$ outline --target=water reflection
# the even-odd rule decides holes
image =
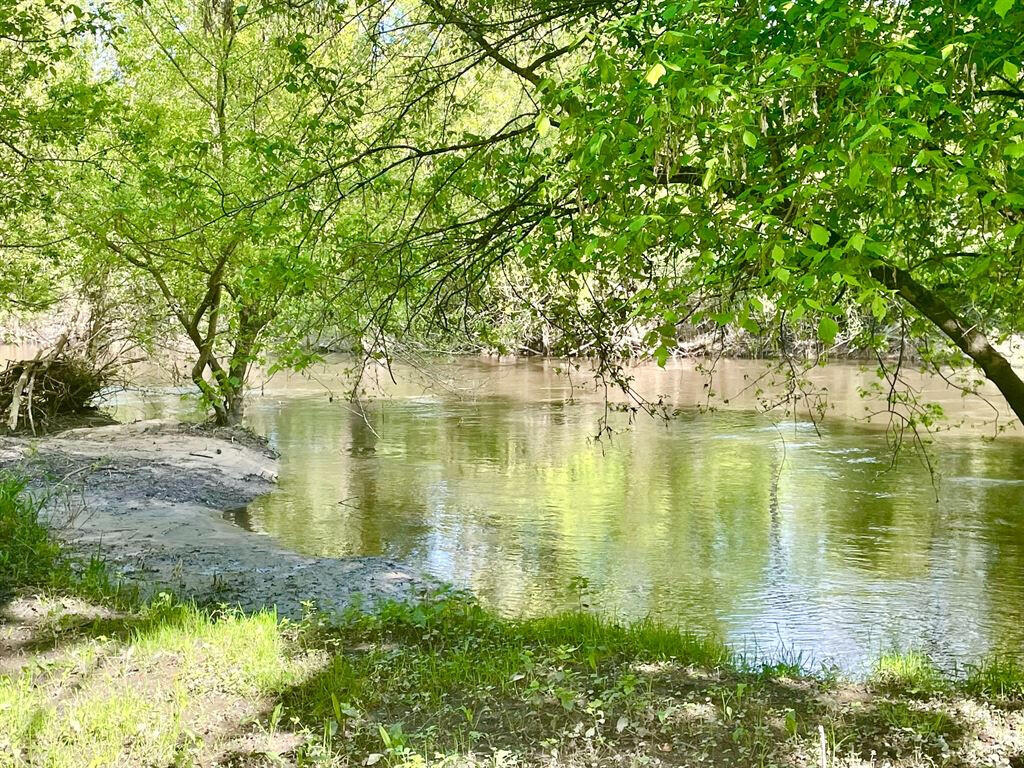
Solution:
[[[509,614],[536,614],[577,604],[572,578],[589,580],[588,600],[595,608],[623,618],[651,615],[692,628],[717,632],[739,645],[771,652],[783,647],[857,670],[881,650],[894,646],[923,648],[951,665],[994,649],[1018,652],[1024,637],[1024,442],[947,437],[934,449],[935,481],[923,464],[907,456],[894,469],[884,434],[840,423],[774,425],[750,412],[686,413],[668,424],[644,419],[609,440],[592,441],[601,406],[585,400],[567,405],[558,386],[519,381],[506,370],[502,385],[471,399],[406,390],[358,409],[307,391],[254,399],[248,410],[250,425],[268,436],[282,454],[280,490],[252,504],[243,514],[245,524],[304,552],[337,556],[371,554],[403,559],[477,593],[483,600]]]

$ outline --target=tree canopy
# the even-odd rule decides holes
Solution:
[[[566,3],[554,0],[304,3],[164,0],[100,4],[98,16],[118,25],[78,25],[74,6],[16,5],[25,18],[1,29],[5,94],[15,94],[0,118],[5,173],[24,191],[0,211],[12,264],[31,264],[41,242],[61,241],[65,280],[93,269],[147,286],[194,351],[191,375],[222,423],[240,418],[242,388],[251,364],[271,352],[278,364],[303,365],[324,333],[354,337],[364,352],[382,352],[402,338],[451,345],[498,343],[503,333],[557,333],[556,352],[595,357],[614,377],[624,351],[666,362],[689,327],[733,329],[770,342],[791,368],[799,339],[814,341],[811,365],[841,346],[876,354],[891,406],[912,421],[932,418],[902,382],[900,369],[910,354],[937,371],[966,367],[992,382],[1018,417],[1024,419],[1024,385],[1006,349],[1023,327],[1020,271],[1024,265],[1024,8],[1013,0],[849,4],[838,0],[797,0],[784,4],[716,0]],[[27,42],[42,19],[62,30],[59,52]],[[43,176],[26,175],[29,144]],[[25,140],[26,126],[52,126]]]

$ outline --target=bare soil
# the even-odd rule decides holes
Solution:
[[[0,438],[0,468],[21,473],[31,478],[30,489],[45,500],[46,519],[64,541],[85,556],[100,556],[114,572],[149,593],[169,588],[181,597],[239,606],[247,610],[275,606],[281,616],[301,616],[304,601],[313,601],[323,611],[341,610],[357,600],[370,605],[378,599],[414,597],[426,584],[409,567],[379,556],[338,559],[302,556],[275,543],[270,538],[245,531],[224,516],[275,489],[278,459],[263,439],[243,429],[228,430],[150,420],[131,424],[75,429],[40,439]]]

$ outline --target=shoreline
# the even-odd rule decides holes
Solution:
[[[360,566],[343,572],[341,560],[299,557],[222,519],[220,506],[253,498],[273,488],[274,458],[253,435],[149,422],[49,439],[46,448],[0,442],[0,467],[32,469],[37,494],[48,481],[62,483],[63,492],[37,504],[22,495],[21,481],[0,482],[0,524],[15,532],[0,573],[14,589],[0,598],[0,766],[163,765],[246,768],[281,766],[437,768],[766,768],[923,768],[927,766],[1019,768],[1024,764],[1024,668],[994,658],[961,681],[945,677],[926,656],[911,653],[882,656],[869,679],[856,680],[810,671],[794,663],[751,664],[717,639],[648,621],[620,624],[580,610],[530,620],[501,618],[467,596],[423,589],[413,577],[389,581],[390,560],[360,558]],[[128,576],[150,594],[125,593],[105,576],[107,564],[116,578],[135,557],[157,557],[157,566]],[[91,510],[55,542],[43,522],[70,508],[76,493]],[[100,546],[122,557],[69,571],[78,556]],[[197,576],[169,564],[174,554],[215,568]],[[183,527],[202,543],[174,548]],[[253,589],[246,602],[228,598],[240,589]],[[310,598],[336,602],[314,608],[303,602]],[[359,605],[356,593],[380,602]],[[253,553],[272,565],[255,567]]]
[[[355,603],[391,599],[409,599],[428,585],[423,578],[394,560],[377,557],[332,558],[303,556],[225,520],[224,513],[243,506],[276,487],[277,458],[263,440],[244,430],[220,430],[161,421],[143,421],[130,424],[76,429],[39,439],[0,438],[0,469],[22,474],[29,479],[29,491],[45,500],[43,512],[46,523],[73,552],[102,559],[114,575],[138,587],[147,596],[168,589],[183,599],[234,605],[248,611],[274,607],[282,617],[301,618],[304,602],[313,601],[323,612],[341,611]]]

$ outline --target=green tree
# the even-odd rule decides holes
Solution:
[[[515,74],[542,107],[535,117],[536,135],[503,156],[504,165],[463,183],[487,208],[449,222],[445,246],[482,265],[496,252],[524,260],[538,287],[557,282],[569,297],[554,319],[581,343],[609,358],[622,328],[651,328],[647,341],[657,360],[665,360],[683,323],[710,322],[766,335],[796,323],[811,324],[826,349],[840,338],[865,347],[881,347],[893,327],[921,348],[942,337],[956,356],[928,354],[936,366],[960,359],[973,365],[996,386],[1018,417],[1024,419],[1024,383],[997,345],[1024,328],[1021,271],[1024,266],[1024,88],[1024,9],[1012,0],[854,5],[836,0],[799,0],[782,3],[663,0],[632,7],[584,7],[582,19],[556,7],[553,13],[574,26],[542,42],[493,22],[496,11],[462,3],[436,7],[437,23],[456,27],[483,58]],[[529,6],[550,20],[552,6]],[[846,324],[850,316],[866,318],[859,328]]]
[[[293,304],[316,292],[327,253],[315,228],[322,212],[318,154],[337,150],[358,133],[369,82],[360,68],[371,43],[353,31],[344,7],[328,3],[298,14],[274,3],[250,6],[228,0],[211,3],[127,3],[119,7],[124,27],[105,49],[90,55],[94,65],[110,69],[112,107],[105,128],[89,138],[104,160],[74,176],[60,202],[68,229],[95,260],[144,276],[164,302],[170,319],[194,349],[190,375],[220,424],[236,424],[242,419],[244,387],[251,367],[275,341],[294,354],[304,329],[294,324]],[[319,84],[350,77],[346,92],[330,92]]]
[[[78,159],[73,151],[86,129],[101,113],[102,91],[91,84],[74,61],[73,50],[80,40],[99,29],[110,28],[109,18],[100,10],[85,10],[74,3],[57,0],[34,0],[30,2],[0,0],[0,191],[0,316],[14,310],[32,310],[45,306],[53,297],[54,282],[61,275],[59,242],[64,238],[52,230],[53,169],[56,165]]]

